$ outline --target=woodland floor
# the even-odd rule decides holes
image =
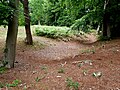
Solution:
[[[70,85],[68,86],[67,78],[71,78],[73,82],[78,82],[79,84],[79,90],[120,90],[120,39],[113,40],[104,42],[93,42],[94,38],[91,37],[90,41],[86,43],[82,43],[77,41],[71,41],[67,42],[61,41],[52,40],[47,38],[41,37],[37,37],[33,36],[35,44],[32,46],[26,46],[23,42],[19,36],[18,38],[16,56],[15,68],[7,70],[4,74],[0,74],[0,82],[3,83],[12,83],[12,82],[17,79],[22,81],[21,82],[18,86],[14,87],[4,88],[0,89],[1,90],[74,90],[73,88],[69,89]],[[2,58],[5,39],[1,33],[0,40],[0,59]],[[72,84],[71,87],[74,86],[72,87],[76,86]],[[100,73],[100,76],[96,74]],[[93,76],[93,72],[94,74],[96,76]]]

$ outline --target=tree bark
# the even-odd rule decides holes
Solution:
[[[108,37],[110,37],[110,31],[109,18],[110,17],[108,13],[105,12],[103,19],[103,36]]]
[[[25,40],[26,44],[31,45],[33,44],[33,41],[30,28],[30,18],[29,13],[28,2],[29,4],[28,0],[24,0],[23,2],[24,12],[25,19],[25,23],[26,37],[26,42]]]
[[[111,37],[110,24],[109,26],[110,15],[108,11],[107,10],[109,7],[109,0],[105,0],[104,8],[105,12],[103,18],[103,36],[106,37],[110,38]]]
[[[19,0],[14,0],[14,1],[13,3],[13,0],[11,1],[10,2],[12,6],[13,6],[15,10],[14,9],[14,14],[10,16],[12,17],[9,19],[8,28],[6,42],[6,44],[4,52],[5,54],[4,53],[3,63],[6,67],[11,68],[15,67],[14,66],[15,57],[16,49],[17,34],[18,32],[18,8]]]

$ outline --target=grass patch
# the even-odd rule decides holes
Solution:
[[[10,84],[11,83],[5,83],[7,84],[0,82],[0,88],[8,87],[17,87],[21,82],[22,81],[17,79],[15,80]],[[1,90],[2,89],[0,89],[0,90]]]
[[[36,76],[35,81],[38,82],[46,77],[45,76],[45,75],[37,77]]]
[[[41,68],[40,66],[41,70],[47,70],[47,66],[41,66]]]
[[[0,68],[0,74],[6,73],[4,72],[8,69],[6,67],[2,66]]]
[[[82,54],[87,53],[93,53],[94,54],[95,53],[95,49],[85,49],[87,50],[82,50],[81,52]]]
[[[62,68],[61,67],[58,71],[58,73],[65,73],[65,70]]]
[[[22,81],[17,79],[15,80],[10,84],[9,83],[5,85],[8,87],[14,87],[18,86],[21,82]]]
[[[79,90],[79,83],[78,82],[74,82],[71,78],[67,78],[66,83],[67,81],[67,88],[68,86],[70,90]]]
[[[4,85],[1,81],[0,84],[0,88],[1,88],[5,87],[5,83]]]

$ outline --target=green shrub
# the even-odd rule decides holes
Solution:
[[[86,15],[85,15],[79,19],[76,20],[74,24],[71,25],[71,29],[73,30],[82,31],[86,33],[90,32],[91,28],[90,24],[89,26],[87,22],[90,20],[88,20],[89,14],[88,14]]]
[[[46,26],[45,28],[44,26],[39,27],[35,28],[35,32],[34,33],[35,33],[35,35],[37,35],[37,36],[44,36],[48,38],[57,39],[59,38],[59,39],[66,38],[66,37],[71,37],[72,33],[68,32],[68,30],[69,28],[66,27],[54,27],[54,26]],[[68,33],[67,32],[68,32]]]

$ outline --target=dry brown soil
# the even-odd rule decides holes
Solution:
[[[78,82],[79,84],[79,90],[120,90],[120,39],[113,40],[104,42],[84,43],[85,44],[78,42],[74,41],[66,42],[53,40],[41,37],[34,37],[35,42],[34,46],[27,46],[20,40],[18,41],[17,48],[16,60],[15,64],[15,68],[7,70],[4,74],[0,74],[0,82],[5,83],[11,83],[16,79],[21,80],[21,82],[18,86],[14,87],[8,87],[10,88],[5,87],[1,89],[0,90],[75,90],[71,88],[71,89],[67,86],[68,82],[67,83],[67,78],[72,78],[73,83],[74,82]],[[2,39],[0,39],[0,59],[2,58],[3,54],[3,48],[4,44]],[[93,76],[93,73],[98,73],[96,72],[100,72],[100,76]]]

